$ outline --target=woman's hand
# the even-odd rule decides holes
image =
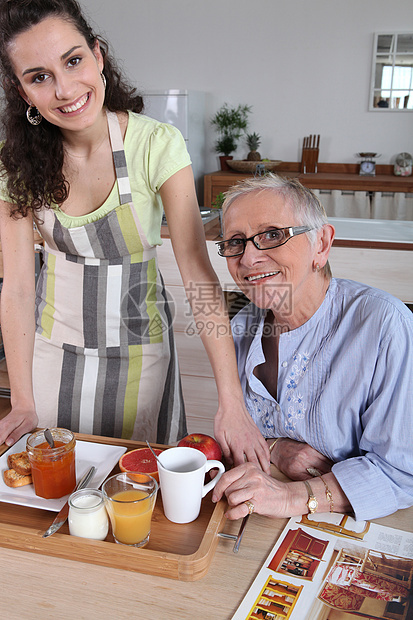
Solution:
[[[4,443],[9,446],[13,445],[17,441],[25,434],[35,429],[38,424],[38,417],[35,410],[30,410],[14,407],[7,416],[0,421],[0,445]]]
[[[308,479],[312,477],[306,469],[310,467],[315,468],[322,474],[330,472],[334,463],[322,454],[307,444],[303,443],[287,438],[282,438],[277,441],[271,453],[271,461],[278,469],[292,480],[301,480]]]
[[[249,513],[248,505],[244,502],[253,503],[254,512],[265,516],[282,518],[300,515],[308,513],[308,492],[302,481],[283,482],[269,476],[251,463],[245,463],[225,473],[217,483],[212,496],[214,502],[218,501],[225,495],[230,506],[225,516],[231,520],[242,518]],[[329,512],[332,506],[331,497],[333,498],[334,512],[347,513],[352,512],[352,507],[334,475],[331,471],[323,476],[323,480],[318,477],[312,479],[311,488],[318,501],[318,512]],[[326,483],[332,496],[327,497],[325,490]]]
[[[267,444],[245,407],[244,400],[231,403],[219,408],[214,421],[214,436],[220,444],[224,455],[227,461],[234,464],[235,466],[240,465],[247,461],[254,464],[268,474],[270,473],[270,456]]]
[[[225,516],[232,521],[248,515],[248,507],[246,501],[252,502],[255,512],[265,516],[274,517],[288,517],[294,514],[302,514],[305,507],[306,493],[304,485],[298,491],[296,496],[291,493],[291,484],[298,484],[281,482],[271,477],[251,463],[245,463],[225,473],[221,478],[213,491],[212,500],[216,503],[225,493],[229,506]],[[296,504],[301,508],[295,508]]]

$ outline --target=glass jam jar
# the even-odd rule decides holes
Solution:
[[[48,499],[59,498],[72,492],[76,485],[75,454],[76,439],[71,431],[61,428],[50,429],[54,442],[55,447],[51,448],[44,436],[44,431],[38,431],[29,436],[27,440],[26,448],[31,466],[34,488],[36,495]]]
[[[68,521],[70,534],[74,536],[99,540],[104,540],[108,534],[109,522],[105,506],[102,492],[96,489],[86,488],[74,492],[69,498],[69,508]]]

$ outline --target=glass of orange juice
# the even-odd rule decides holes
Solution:
[[[114,475],[107,479],[102,486],[102,490],[107,511],[111,522],[113,537],[117,543],[138,547],[148,544],[151,527],[152,514],[155,505],[158,488],[158,483],[151,475],[135,472],[122,472]]]

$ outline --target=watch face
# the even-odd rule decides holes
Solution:
[[[316,499],[315,498],[308,500],[308,506],[311,512],[315,512],[316,508],[317,510],[318,503]]]
[[[360,165],[360,174],[365,175],[374,175],[375,173],[375,162],[371,161],[362,161]]]

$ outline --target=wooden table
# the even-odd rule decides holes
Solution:
[[[39,618],[46,619],[114,618],[119,619],[135,617],[141,620],[184,620],[189,619],[216,620],[228,620],[232,617],[282,530],[287,523],[287,519],[270,519],[254,514],[248,522],[239,553],[233,554],[233,541],[220,539],[208,573],[202,580],[191,582],[186,582],[110,568],[0,547],[0,568],[1,600],[4,617],[10,620]],[[400,511],[392,516],[377,520],[377,522],[409,531],[413,531],[413,508]],[[240,525],[238,521],[225,523],[222,531],[237,534]]]

